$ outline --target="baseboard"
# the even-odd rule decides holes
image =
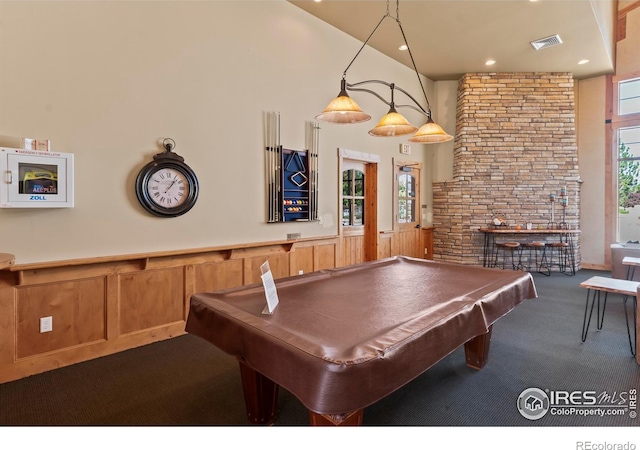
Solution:
[[[581,268],[584,269],[595,270],[610,271],[611,267],[607,265],[603,264],[598,264],[586,263],[582,262],[581,264]]]

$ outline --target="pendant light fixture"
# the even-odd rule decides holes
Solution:
[[[416,66],[399,18],[399,0],[396,0],[396,17],[391,16],[389,9],[389,0],[386,1],[386,13],[379,22],[349,64],[343,73],[339,95],[315,118],[320,121],[339,124],[348,124],[364,122],[372,117],[365,113],[352,98],[348,95],[347,91],[366,92],[375,96],[389,107],[389,111],[369,133],[373,136],[397,136],[415,133],[408,141],[422,143],[433,143],[449,141],[454,138],[433,121],[430,105],[421,79]],[[347,83],[346,78],[347,72],[372,37],[386,18],[394,19],[400,30],[426,102],[426,109],[422,107],[418,101],[406,91],[395,84],[379,80],[368,80],[355,83]],[[395,109],[406,107],[413,109],[427,117],[426,123],[419,129],[408,122],[409,121]],[[380,84],[390,88],[390,102],[375,91],[361,87],[369,84]],[[394,99],[394,91],[400,91],[414,104],[396,105]]]

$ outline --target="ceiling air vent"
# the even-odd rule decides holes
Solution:
[[[558,34],[551,36],[534,41],[531,42],[531,44],[535,50],[538,50],[562,44],[562,40]]]

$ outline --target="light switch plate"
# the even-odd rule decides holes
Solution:
[[[411,154],[411,146],[408,144],[401,143],[400,146],[400,153],[408,155]]]

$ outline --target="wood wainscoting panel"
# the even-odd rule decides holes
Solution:
[[[382,259],[393,256],[393,242],[394,234],[391,230],[391,232],[380,232],[379,234],[378,255],[378,259]]]
[[[186,321],[186,315],[184,295],[184,269],[180,267],[144,271],[120,275],[119,329],[120,335],[138,332],[147,329],[160,326],[179,321]]]
[[[302,247],[304,246],[294,246],[290,254],[291,255],[290,262],[290,276],[298,275],[301,269],[304,273],[314,272],[314,247],[310,246]]]
[[[424,258],[424,253],[421,249],[421,233],[420,229],[411,229],[400,231],[397,236],[398,250],[398,255],[400,255],[418,258]]]
[[[421,257],[425,259],[432,260],[434,259],[433,251],[434,245],[433,243],[434,241],[433,237],[434,229],[435,228],[432,226],[422,228],[422,233],[421,237],[422,241],[420,248],[423,249],[423,254]]]
[[[16,358],[20,359],[106,339],[105,323],[106,305],[106,288],[104,277],[16,288]],[[40,334],[40,317],[52,317],[52,331]]]
[[[288,277],[290,273],[290,253],[273,254],[267,254],[259,256],[248,257],[244,260],[245,262],[244,273],[245,285],[262,282],[260,267],[264,262],[268,260],[271,271],[273,275],[274,279]]]
[[[332,243],[315,245],[314,248],[313,263],[315,271],[336,268],[338,265],[338,244],[336,240]]]
[[[14,380],[184,334],[191,294],[212,291],[261,282],[260,265],[268,260],[275,278],[287,277],[300,271],[309,272],[338,267],[343,264],[342,239],[338,236],[321,237],[125,255],[102,256],[72,260],[38,262],[13,265],[0,271],[0,383]],[[349,246],[345,253],[363,255],[362,236],[354,236],[353,246]],[[53,332],[40,333],[40,317],[53,317]]]
[[[15,312],[14,289],[0,285],[0,365],[4,363],[12,363],[14,360],[15,346]]]
[[[351,265],[361,263],[365,261],[364,233],[361,235],[355,235],[345,236],[342,238],[341,251],[341,266]]]
[[[195,281],[194,292],[208,292],[241,286],[243,285],[243,259],[237,259],[196,265],[195,268]]]

